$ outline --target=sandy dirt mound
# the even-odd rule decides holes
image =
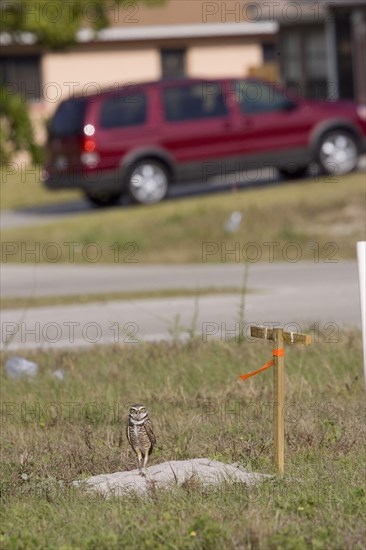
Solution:
[[[248,472],[241,467],[235,464],[230,465],[204,458],[198,458],[184,461],[171,461],[154,465],[146,469],[145,476],[141,475],[138,469],[110,474],[103,474],[91,477],[83,481],[75,481],[74,485],[98,491],[106,496],[121,496],[127,493],[134,492],[145,495],[152,487],[159,488],[175,485],[181,485],[190,481],[195,480],[208,485],[220,484],[224,482],[240,482],[249,485],[255,484],[271,476],[256,473]]]

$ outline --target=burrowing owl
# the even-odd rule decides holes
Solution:
[[[156,443],[156,438],[153,429],[152,423],[149,418],[147,409],[144,405],[136,404],[130,407],[126,430],[127,439],[137,456],[140,470],[143,460],[143,466],[145,469],[149,457]]]

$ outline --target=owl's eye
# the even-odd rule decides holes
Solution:
[[[147,410],[145,408],[141,408],[140,411],[142,413],[143,413]]]

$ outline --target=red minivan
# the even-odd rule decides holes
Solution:
[[[123,193],[128,193],[135,202],[146,204],[156,203],[164,198],[171,183],[190,180],[205,181],[217,173],[235,171],[246,166],[276,166],[285,177],[295,177],[304,174],[311,162],[317,162],[324,172],[343,175],[356,167],[359,154],[365,151],[366,137],[366,107],[349,102],[310,101],[291,97],[286,89],[262,81],[250,79],[231,79],[211,80],[184,79],[144,83],[124,86],[93,95],[70,98],[60,103],[50,123],[47,147],[47,158],[43,172],[47,189],[80,188],[95,205],[106,205],[116,203]]]

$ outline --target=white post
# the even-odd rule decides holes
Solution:
[[[360,292],[361,310],[362,332],[363,345],[364,365],[364,369],[365,383],[366,385],[366,241],[358,241],[357,244],[358,270],[359,274],[359,282]]]

